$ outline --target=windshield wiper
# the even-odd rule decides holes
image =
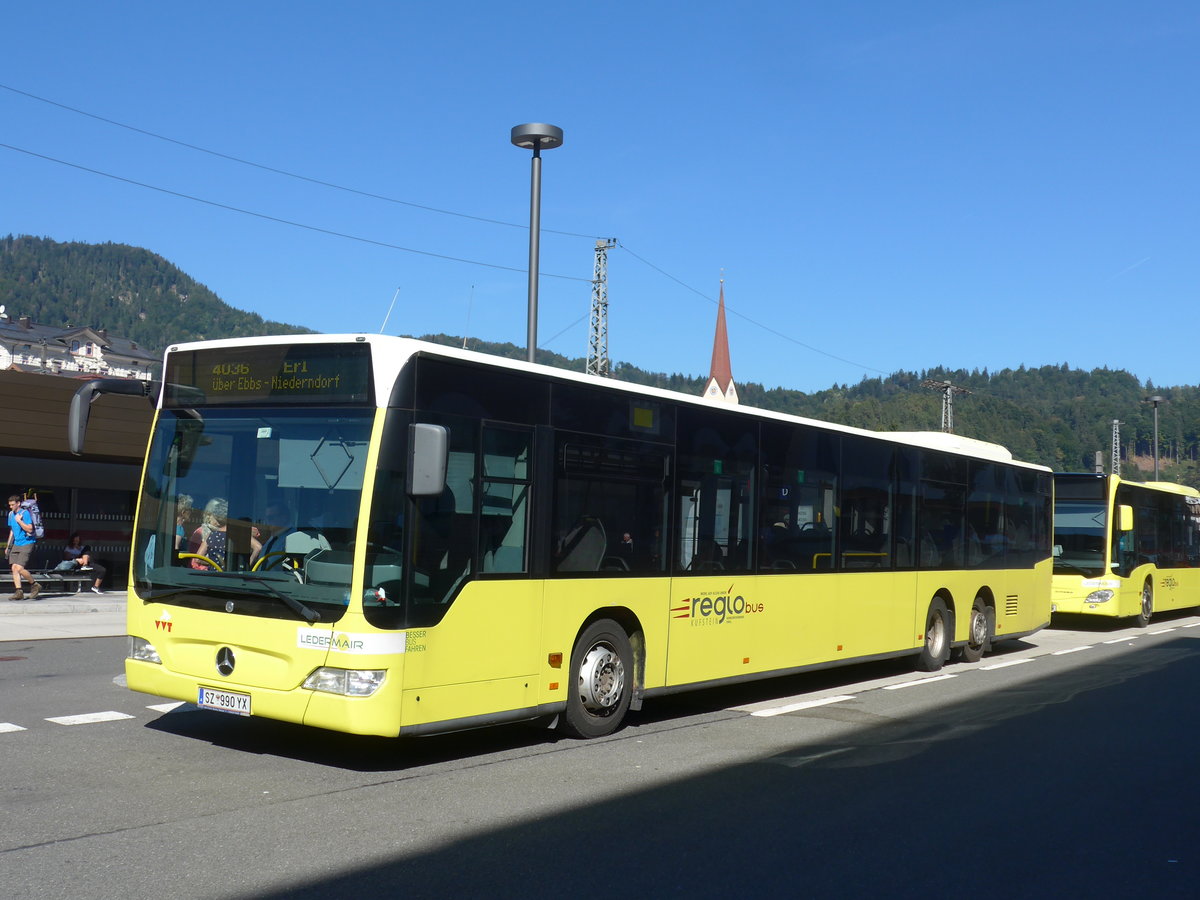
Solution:
[[[272,585],[269,580],[262,577],[236,572],[223,572],[208,572],[205,577],[210,578],[214,576],[236,577],[244,582],[252,582],[266,588],[273,596],[281,601],[290,609],[310,624],[320,621],[322,617],[320,613],[296,599],[282,592]]]

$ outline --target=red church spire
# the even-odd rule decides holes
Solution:
[[[737,394],[732,375],[728,340],[722,278],[720,289],[716,327],[709,378],[704,393],[705,398],[734,403],[738,402]]]

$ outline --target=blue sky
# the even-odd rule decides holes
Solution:
[[[1125,369],[1160,386],[1200,382],[1193,346],[1177,337],[1194,329],[1198,278],[1200,5],[1169,0],[1040,0],[1036,2],[637,2],[535,4],[464,2],[48,3],[7,9],[0,85],[0,231],[72,241],[129,243],[160,253],[237,308],[318,330],[379,332],[395,294],[388,333],[448,332],[525,345],[530,155],[508,143],[512,125],[549,121],[565,130],[564,147],[544,153],[539,346],[573,357],[585,356],[595,238],[620,239],[609,257],[609,356],[655,371],[707,374],[722,271],[735,380],[810,391],[902,370],[1067,365]],[[165,142],[100,118],[170,138]]]

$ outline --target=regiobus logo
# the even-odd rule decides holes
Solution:
[[[734,593],[734,586],[730,585],[727,590],[698,595],[678,602],[671,610],[673,617],[677,619],[689,619],[693,625],[717,625],[744,618],[749,615],[758,614],[764,612],[764,604],[747,601],[744,596]]]

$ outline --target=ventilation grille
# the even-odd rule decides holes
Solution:
[[[1006,595],[1005,600],[1005,616],[1014,616],[1018,614],[1019,608],[1018,595]]]

